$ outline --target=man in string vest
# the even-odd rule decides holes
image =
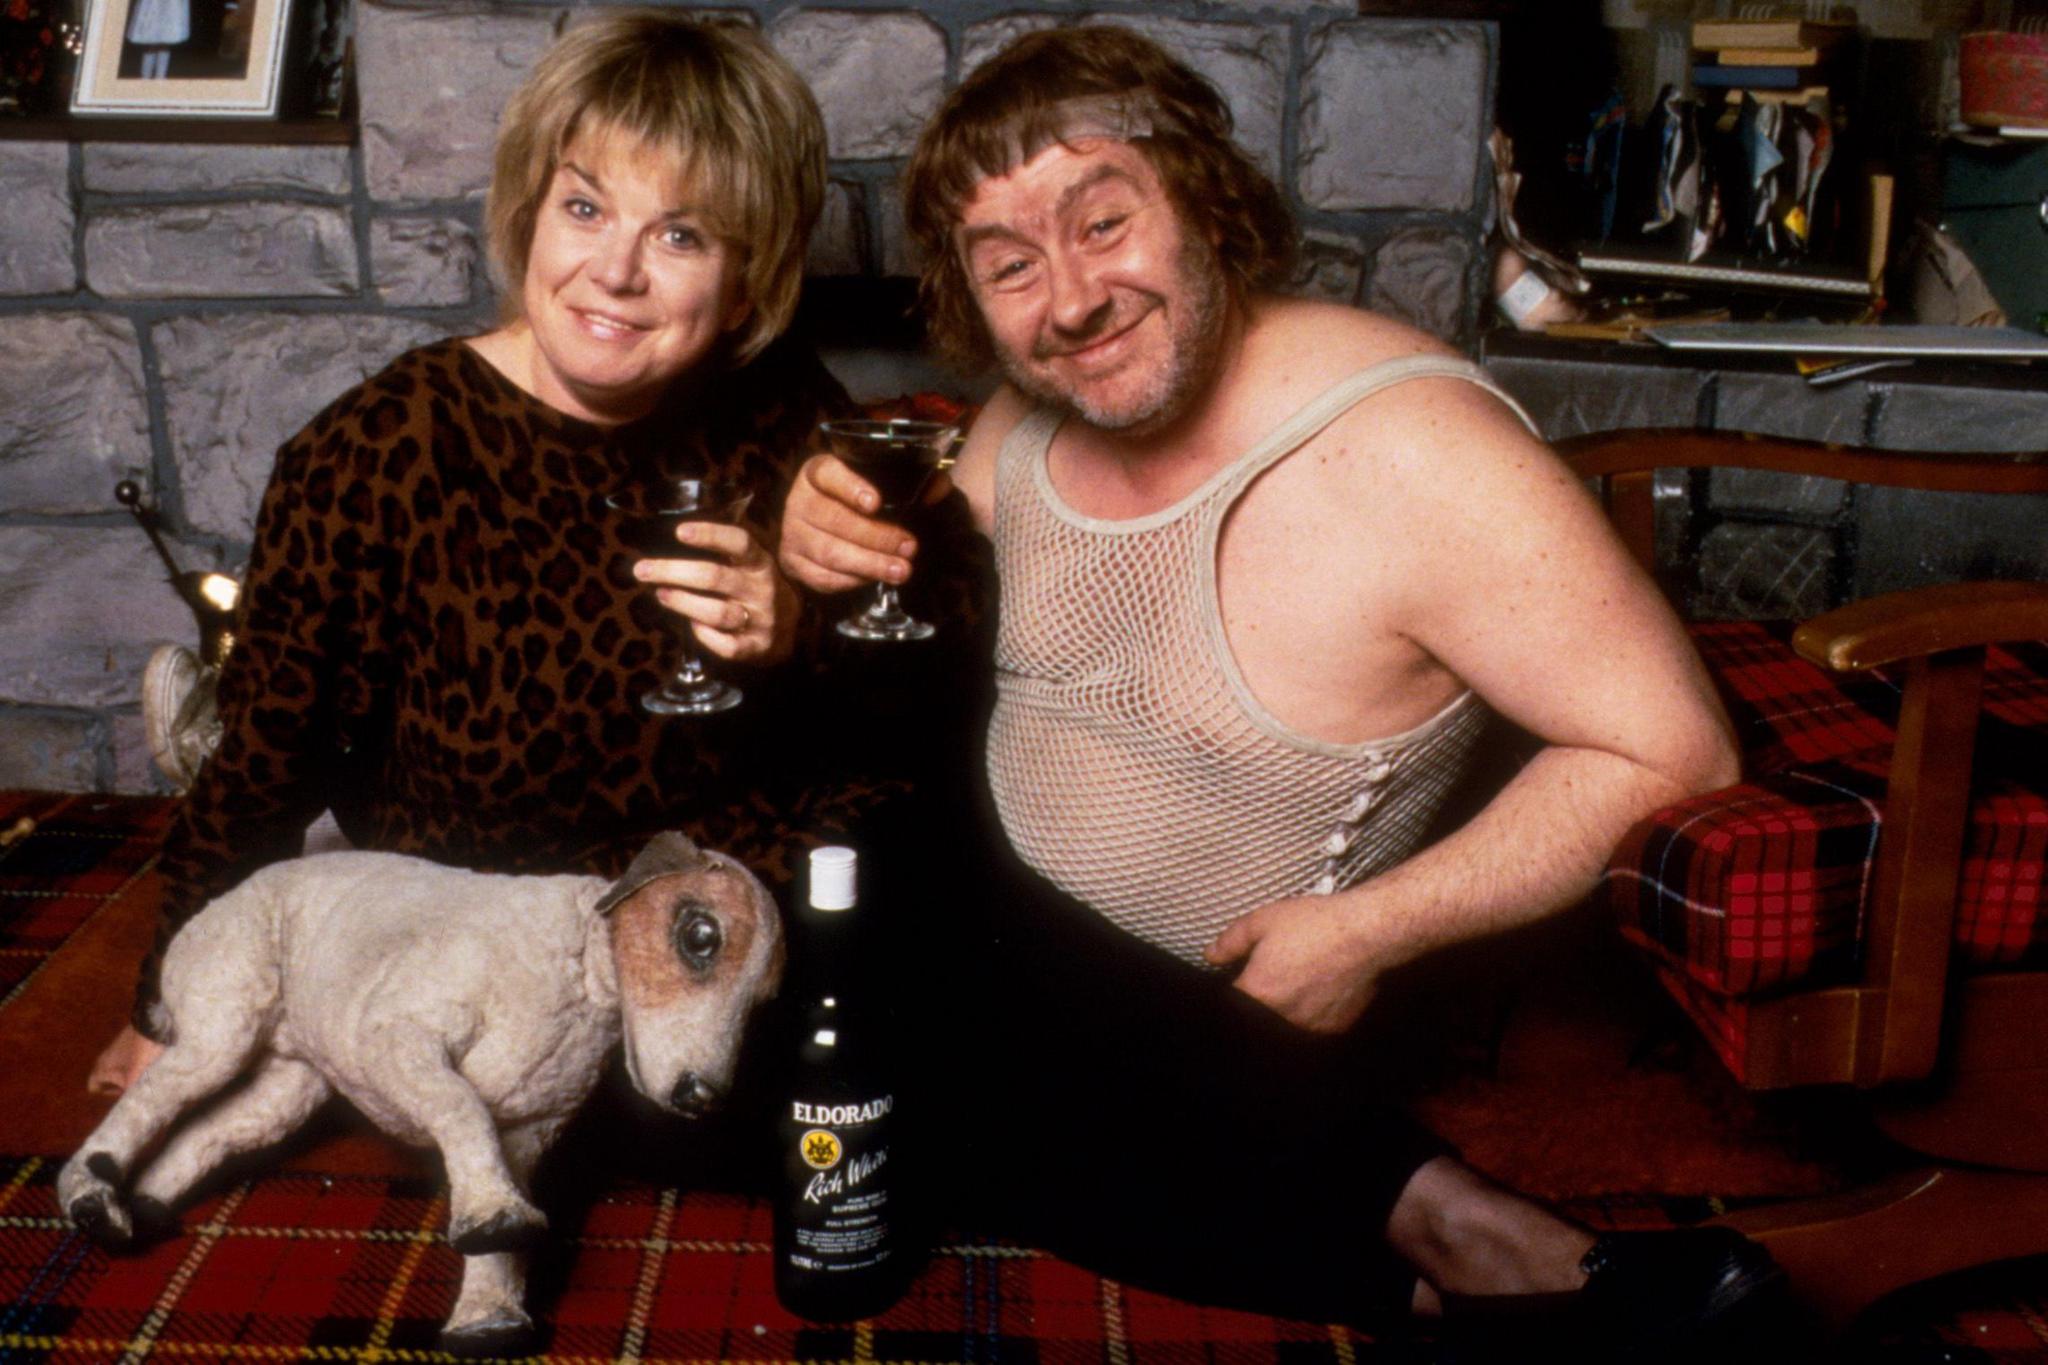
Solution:
[[[1215,90],[1141,36],[1106,25],[1027,35],[963,81],[925,130],[905,178],[906,221],[924,256],[923,296],[935,340],[957,360],[997,364],[1005,381],[978,415],[952,476],[978,531],[992,540],[1001,592],[985,770],[1012,919],[973,966],[976,1002],[1060,998],[1062,1022],[1034,1022],[1001,1067],[1012,1114],[1020,1075],[1041,1075],[1043,1109],[1074,1110],[1069,1129],[1032,1129],[1061,1185],[1034,1191],[1025,1232],[1141,1283],[1298,1316],[1357,1317],[1381,1303],[1460,1323],[1505,1322],[1523,1352],[1544,1333],[1579,1359],[1677,1359],[1675,1344],[1758,1318],[1781,1278],[1762,1248],[1722,1230],[1602,1238],[1482,1179],[1427,1134],[1357,1091],[1323,1041],[1352,1029],[1385,973],[1449,946],[1534,922],[1583,898],[1624,830],[1654,809],[1737,777],[1728,724],[1682,629],[1571,476],[1483,372],[1433,338],[1382,316],[1270,293],[1290,268],[1295,233],[1279,193],[1231,141],[1229,113]],[[919,547],[844,463],[820,455],[800,473],[787,507],[779,558],[790,576],[823,593],[908,578]],[[1203,1231],[1135,1245],[1049,1211],[1086,1189],[1129,1210],[1124,1226],[1172,1208],[1181,1171],[1160,1135],[1188,1133],[1252,1171],[1243,1196],[1201,1197]],[[1424,831],[1469,765],[1490,711],[1529,731],[1543,747],[1468,823],[1425,847]]]

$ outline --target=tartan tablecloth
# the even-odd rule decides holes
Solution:
[[[1126,1288],[1025,1248],[961,1241],[939,1247],[905,1299],[877,1320],[843,1327],[809,1325],[782,1311],[772,1293],[768,1211],[750,1200],[630,1186],[609,1193],[574,1230],[558,1231],[535,1275],[561,1281],[537,1300],[549,1361],[1089,1361],[1185,1357],[1192,1350],[1242,1361],[1344,1361],[1373,1348],[1350,1330],[1199,1308]],[[30,1158],[0,1166],[0,1361],[222,1360],[434,1360],[436,1334],[456,1292],[460,1261],[441,1238],[447,1212],[436,1181],[284,1172],[253,1180],[188,1211],[185,1234],[133,1258],[110,1258],[70,1232],[56,1215],[52,1186],[56,1162]]]
[[[136,1256],[110,1256],[75,1233],[57,1213],[56,1170],[104,1106],[77,1098],[89,1055],[123,1016],[134,964],[114,949],[90,1000],[50,1000],[55,990],[77,991],[64,946],[146,939],[150,866],[169,808],[163,800],[0,792],[0,1071],[0,1361],[427,1361],[456,1291],[461,1261],[446,1244],[444,1191],[429,1167],[360,1134],[313,1149],[187,1208],[183,1234]],[[598,1174],[574,1208],[548,1207],[556,1226],[535,1262],[530,1297],[548,1361],[752,1361],[1083,1362],[1200,1359],[1297,1363],[1388,1359],[1391,1352],[1351,1329],[1199,1307],[1124,1286],[1025,1247],[956,1236],[936,1247],[905,1299],[877,1320],[844,1327],[813,1326],[784,1312],[773,1297],[768,1208],[740,1195],[688,1192]],[[110,920],[136,921],[110,937]]]

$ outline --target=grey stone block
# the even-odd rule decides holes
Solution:
[[[0,526],[0,702],[89,708],[138,702],[142,669],[153,649],[164,642],[196,643],[196,625],[141,531],[130,524],[102,527]],[[197,552],[186,555],[187,567],[210,567]]]
[[[256,202],[110,209],[92,215],[87,224],[85,246],[87,280],[96,293],[115,298],[345,296],[357,292],[359,267],[352,227],[344,209],[309,204]]]
[[[492,148],[501,111],[539,55],[553,39],[561,11],[550,6],[517,9],[472,4],[427,9],[363,0],[355,8],[358,98],[365,177],[370,194],[378,200],[429,200],[480,197],[489,183]]]
[[[1495,380],[1527,409],[1547,441],[1586,433],[1636,427],[1694,427],[1701,394],[1710,377],[1703,371],[1677,368],[1627,367],[1497,355],[1487,358],[1486,367]]]
[[[880,270],[884,275],[904,277],[919,275],[923,256],[915,249],[908,232],[900,183],[892,182],[876,196],[879,202],[876,244]]]
[[[865,265],[861,245],[865,219],[863,186],[855,182],[834,180],[828,183],[826,196],[820,218],[808,245],[806,273],[815,276],[844,276],[865,274]]]
[[[2048,580],[2048,496],[1933,493],[1915,490],[1868,487],[1859,490],[1857,501],[1857,558],[1851,586],[1853,596],[1860,597],[1937,583],[2000,579]]]
[[[1450,229],[1414,228],[1392,236],[1375,254],[1366,302],[1371,309],[1394,316],[1442,339],[1456,343],[1464,332],[1468,275],[1473,257],[1473,244],[1461,233]]]
[[[1903,383],[1874,385],[1882,397],[1874,443],[1888,449],[1958,452],[2029,451],[2048,450],[2048,390]]]
[[[184,518],[192,530],[246,544],[277,447],[327,404],[406,349],[436,337],[437,327],[399,317],[260,314],[174,320],[152,329],[166,396],[166,419],[181,489]]]
[[[1316,208],[1338,210],[1405,208],[1463,211],[1474,206],[1488,120],[1488,31],[1479,25],[1387,20],[1365,20],[1331,24],[1312,39],[1302,77],[1297,187],[1303,201]]]
[[[923,123],[936,108],[944,89],[946,41],[942,30],[921,15],[905,11],[794,10],[770,26],[769,40],[808,82],[824,114],[831,156],[845,160],[907,156]]]
[[[1717,468],[1708,474],[1707,503],[1714,511],[1785,515],[1811,519],[1832,518],[1842,511],[1849,486],[1842,481],[1765,471]]]
[[[1358,303],[1367,259],[1366,244],[1358,237],[1311,229],[1303,234],[1296,269],[1288,291],[1301,297],[1351,304]]]
[[[1090,21],[1119,24],[1143,33],[1213,83],[1224,97],[1235,119],[1235,140],[1267,175],[1279,178],[1286,70],[1289,60],[1289,39],[1284,29],[1259,24],[1198,22],[1167,18],[1106,16]]]
[[[106,718],[106,728],[110,730],[114,772],[113,791],[126,794],[172,794],[176,788],[155,765],[151,757],[140,711],[120,710]]]
[[[105,743],[105,722],[88,712],[57,712],[0,705],[0,787],[92,793],[98,789],[99,756]]]
[[[1836,550],[1835,538],[1828,530],[1803,526],[1726,522],[1711,529],[1703,539],[1697,564],[1698,582],[1689,613],[1694,620],[1806,618],[1830,608],[1829,578]]]
[[[108,315],[49,313],[0,318],[0,509],[49,516],[113,511],[112,488],[123,477],[143,476],[151,461],[147,404],[137,338],[128,320]]]
[[[284,188],[340,196],[351,192],[350,153],[346,147],[312,146],[263,146],[89,143],[82,146],[84,187],[96,193],[267,193]]]
[[[459,306],[473,301],[477,283],[486,274],[477,232],[464,220],[450,217],[394,217],[375,219],[371,225],[372,274],[378,299],[389,305],[403,307]]]
[[[1026,34],[1058,27],[1067,20],[1061,16],[1044,14],[1013,14],[971,25],[963,32],[959,64],[959,78],[963,80],[976,69],[1015,40]]]
[[[0,144],[0,185],[7,187],[6,228],[0,235],[0,294],[27,295],[71,292],[78,284],[73,249],[75,215],[70,188],[68,143],[9,142]]]
[[[1720,375],[1713,424],[1719,430],[1754,432],[1777,436],[1860,445],[1864,441],[1869,394],[1865,385],[1852,381],[1816,388],[1795,374],[1730,372]]]

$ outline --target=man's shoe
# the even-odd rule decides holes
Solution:
[[[1754,1362],[1784,1358],[1796,1330],[1783,1271],[1764,1248],[1730,1228],[1704,1227],[1654,1232],[1620,1232],[1603,1234],[1580,1262],[1588,1278],[1583,1288],[1571,1293],[1485,1296],[1444,1295],[1444,1336],[1453,1360],[1571,1361],[1576,1365],[1674,1365],[1678,1362]]]
[[[1730,1228],[1703,1227],[1660,1232],[1609,1233],[1599,1238],[1581,1263],[1589,1278],[1581,1293],[1585,1313],[1613,1346],[1612,1360],[1739,1359],[1735,1351],[1775,1357],[1793,1328],[1786,1275],[1762,1246]]]

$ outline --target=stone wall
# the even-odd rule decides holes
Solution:
[[[408,345],[489,324],[494,307],[479,244],[480,204],[497,110],[570,12],[542,6],[358,3],[355,15],[360,137],[355,147],[204,147],[0,141],[0,179],[8,204],[0,248],[0,785],[135,791],[159,786],[140,734],[139,673],[156,644],[192,640],[196,631],[143,537],[110,496],[119,478],[138,478],[157,502],[186,567],[239,567],[273,449],[325,402]],[[831,134],[832,194],[809,264],[817,276],[901,276],[911,270],[893,190],[917,129],[951,84],[1018,32],[1063,21],[1123,23],[1150,33],[1216,82],[1231,102],[1245,148],[1283,183],[1306,229],[1301,292],[1367,304],[1469,345],[1479,321],[1482,236],[1491,205],[1482,134],[1490,126],[1496,35],[1486,24],[1355,18],[1355,6],[1311,0],[1019,5],[990,0],[812,7],[772,2],[719,8],[757,23],[817,90]],[[851,386],[879,391],[921,370],[855,353],[836,356]]]

